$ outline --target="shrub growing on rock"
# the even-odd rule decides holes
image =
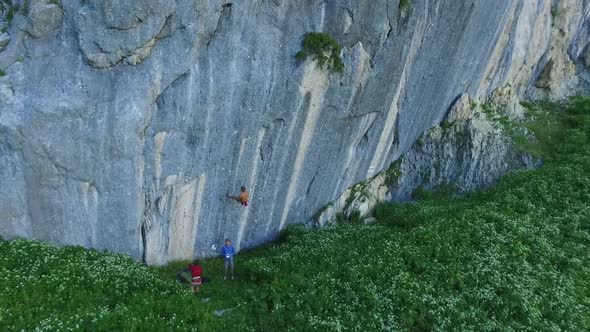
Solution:
[[[313,60],[316,60],[319,68],[326,69],[330,69],[341,74],[344,70],[344,65],[340,57],[341,46],[332,38],[327,34],[319,32],[309,32],[304,36],[302,43],[302,48],[295,56],[297,60],[303,61],[311,56]]]

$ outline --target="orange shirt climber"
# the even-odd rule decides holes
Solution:
[[[243,205],[246,206],[248,206],[249,195],[248,192],[243,191],[238,197],[239,202]]]
[[[248,206],[249,196],[249,194],[244,186],[241,187],[241,192],[239,196],[230,196],[228,192],[227,197],[234,200],[235,200],[241,204],[246,207]]]

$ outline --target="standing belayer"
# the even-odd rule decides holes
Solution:
[[[225,239],[225,244],[222,248],[221,252],[224,257],[224,281],[227,277],[227,273],[229,269],[231,277],[233,280],[234,278],[234,264],[233,257],[235,253],[235,248],[231,245],[231,241],[229,239]]]
[[[249,197],[249,193],[246,191],[246,187],[243,186],[239,189],[241,189],[241,192],[239,196],[232,196],[228,193],[227,192],[227,197],[236,201],[246,207],[248,206]]]

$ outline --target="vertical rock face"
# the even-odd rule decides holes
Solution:
[[[583,62],[587,61],[589,0],[548,1],[414,0],[409,7],[400,7],[396,1],[316,1],[138,0],[134,1],[66,0],[57,3],[31,0],[28,12],[17,12],[6,30],[11,38],[0,55],[0,69],[7,74],[0,81],[0,234],[7,237],[20,236],[126,252],[153,264],[215,253],[224,238],[231,238],[239,250],[272,239],[289,223],[306,221],[327,203],[337,199],[349,187],[384,170],[410,148],[422,133],[441,122],[462,94],[481,101],[498,88],[510,85],[514,96],[561,97],[586,84]],[[305,32],[324,31],[343,45],[344,74],[335,74],[318,68],[311,60],[299,64],[294,58]],[[235,193],[242,184],[250,190],[251,202],[246,208],[225,199],[226,192]],[[467,161],[459,166],[449,165],[448,174],[476,166]],[[484,171],[472,176],[485,177]]]

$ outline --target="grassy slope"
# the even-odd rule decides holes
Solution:
[[[217,259],[204,261],[205,274],[212,278],[198,299],[172,280],[184,263],[175,263],[163,268],[146,268],[123,256],[71,248],[58,249],[49,245],[20,240],[0,243],[0,329],[45,327],[49,330],[77,326],[95,330],[121,329],[134,330],[198,329],[203,330],[284,330],[287,325],[295,330],[532,330],[590,330],[590,188],[590,99],[572,101],[567,112],[555,111],[564,107],[544,105],[553,112],[545,113],[534,106],[537,120],[532,127],[541,144],[521,143],[546,159],[543,169],[510,174],[494,188],[462,198],[434,198],[411,204],[383,204],[376,209],[379,224],[371,226],[345,225],[314,231],[293,227],[285,232],[283,241],[237,256],[236,262],[240,278],[234,281],[221,281],[222,262]],[[214,310],[234,308],[221,318],[214,315]]]

